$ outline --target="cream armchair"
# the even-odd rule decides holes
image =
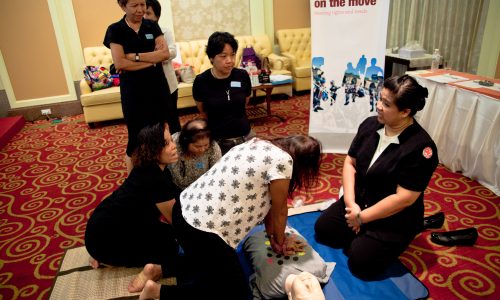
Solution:
[[[179,49],[177,53],[178,57],[180,55],[181,60],[183,64],[188,64],[192,66],[194,70],[195,75],[197,75],[208,69],[212,66],[210,61],[205,52],[207,40],[192,40],[194,41],[182,42],[177,42]],[[192,95],[192,83],[179,82],[178,91],[178,108],[189,107],[196,107],[194,99]],[[181,98],[183,103],[181,106]]]
[[[271,74],[276,75],[292,75],[289,69],[291,65],[290,61],[287,57],[275,54],[270,40],[267,35],[253,35],[251,36],[236,36],[238,43],[238,50],[236,54],[236,62],[239,67],[242,57],[243,49],[248,46],[252,46],[258,56],[262,59],[266,57],[269,59],[271,71]],[[280,87],[273,88],[272,94],[286,94],[292,97],[292,87],[288,86],[284,86]],[[257,91],[257,96],[265,95],[264,91]]]
[[[83,78],[80,82],[80,100],[82,105],[85,121],[87,123],[92,127],[93,123],[103,121],[119,119],[123,119],[123,115],[121,105],[121,97],[119,87],[112,87],[100,90],[94,91],[91,88]],[[86,65],[91,66],[102,66],[108,68],[113,63],[110,49],[103,46],[98,46],[96,47],[88,47],[83,49],[84,60]]]
[[[310,28],[299,28],[295,29],[282,29],[277,31],[276,34],[281,53],[281,55],[289,58],[291,62],[291,69],[293,80],[293,87],[295,91],[310,90],[311,88],[311,33]]]
[[[268,36],[266,35],[257,35],[253,36],[237,36],[236,38],[238,42],[238,50],[236,54],[236,62],[239,67],[242,57],[243,49],[248,46],[252,46],[259,57],[263,58],[267,57],[269,59],[271,70],[273,71],[272,74],[277,74],[290,75],[291,73],[288,69],[290,66],[290,60],[286,57],[278,55],[273,52],[272,45]]]

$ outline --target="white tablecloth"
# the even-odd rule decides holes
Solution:
[[[429,94],[426,105],[423,110],[417,113],[416,119],[429,133],[437,145],[440,161],[454,172],[460,171],[466,176],[476,180],[493,191],[496,195],[500,195],[500,101],[483,94],[463,89],[444,83],[439,83],[427,78],[415,77],[419,83],[428,88]]]

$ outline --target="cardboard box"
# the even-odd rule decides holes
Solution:
[[[409,59],[414,58],[423,57],[425,54],[425,50],[421,49],[414,49],[416,50],[401,48],[399,50],[399,55],[400,57]]]

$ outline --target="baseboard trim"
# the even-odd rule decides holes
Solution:
[[[72,116],[82,114],[83,112],[80,100],[71,101],[37,106],[28,107],[12,109],[8,110],[8,116],[17,116],[22,115],[26,121],[31,122],[39,120],[46,118],[47,117],[41,114],[41,110],[51,108],[51,113],[50,118],[61,118],[65,116]]]

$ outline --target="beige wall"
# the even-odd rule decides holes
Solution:
[[[73,6],[75,15],[82,48],[93,46],[98,46],[102,45],[105,33],[108,26],[112,23],[121,19],[124,13],[115,0],[73,0]]]
[[[274,0],[273,4],[274,18],[274,27],[275,31],[281,29],[291,29],[296,28],[311,27],[310,14],[310,0]]]
[[[20,102],[32,99],[67,94],[68,92],[60,54],[57,43],[47,1],[30,1],[29,5],[24,1],[11,1],[1,0],[0,5],[0,47],[7,72],[16,100]],[[2,76],[3,80],[8,79]]]

